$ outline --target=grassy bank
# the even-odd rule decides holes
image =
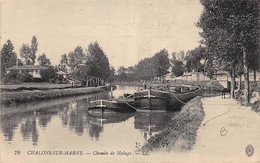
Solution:
[[[11,92],[1,92],[1,104],[8,105],[19,103],[23,103],[27,102],[45,100],[57,98],[72,96],[87,94],[92,93],[97,93],[106,90],[110,90],[110,86],[102,86],[100,87],[91,87],[77,88],[71,89],[73,88],[65,89],[56,89],[41,91],[43,90],[37,91],[31,91]]]
[[[201,101],[201,97],[196,97],[183,107],[180,113],[175,117],[172,120],[162,131],[155,135],[150,138],[147,142],[142,148],[141,150],[145,152],[160,151],[169,151],[173,150],[182,151],[191,150],[193,145],[195,144],[196,138],[196,133],[204,117],[205,113],[204,113]]]
[[[71,84],[55,84],[46,82],[42,82],[40,83],[28,83],[12,84],[2,84],[0,85],[1,91],[13,91],[18,90],[22,88],[33,89],[43,90],[56,89],[66,88],[71,87]]]

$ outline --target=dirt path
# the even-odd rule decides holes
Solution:
[[[255,162],[260,161],[260,115],[255,112],[251,111],[250,107],[241,106],[235,101],[231,99],[222,99],[220,96],[216,97],[206,98],[202,99],[203,107],[205,112],[205,116],[200,128],[198,129],[197,136],[197,141],[192,151],[188,154],[191,158],[195,158],[201,161],[206,162],[210,161],[219,162]],[[246,147],[250,144],[254,147],[254,153],[250,158],[246,153]]]

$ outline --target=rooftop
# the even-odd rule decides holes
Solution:
[[[43,70],[48,68],[40,65],[23,65],[21,66],[15,66],[7,68],[7,70]]]

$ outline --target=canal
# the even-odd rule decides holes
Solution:
[[[26,152],[32,150],[82,150],[85,152],[93,153],[93,151],[110,151],[114,150],[119,151],[126,151],[134,152],[148,140],[153,135],[162,130],[167,123],[177,114],[177,112],[151,113],[142,113],[138,112],[134,113],[108,113],[104,114],[96,112],[87,112],[87,105],[89,101],[99,99],[110,99],[111,93],[109,92],[102,92],[89,95],[65,98],[19,105],[11,107],[1,107],[1,124],[0,143],[4,150],[5,148],[7,154],[13,155],[15,150]],[[132,86],[118,86],[113,92],[114,99],[120,96],[124,93],[133,93],[137,89]]]

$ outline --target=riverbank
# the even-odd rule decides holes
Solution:
[[[99,87],[87,87],[77,88],[57,89],[43,90],[23,91],[1,91],[1,104],[6,105],[13,105],[19,103],[24,103],[34,101],[40,101],[45,100],[58,98],[65,97],[80,95],[94,93],[103,92],[101,91],[110,90],[110,89],[111,86],[101,86]]]
[[[12,91],[29,90],[44,90],[57,89],[61,89],[70,88],[71,86],[71,84],[55,84],[47,82],[38,82],[40,83],[34,82],[25,82],[27,83],[13,84],[2,84],[0,85],[1,91]]]
[[[195,144],[196,138],[196,132],[200,125],[204,117],[204,113],[202,105],[201,100],[202,97],[199,96],[193,99],[185,105],[183,107],[179,114],[175,117],[172,120],[162,131],[155,135],[150,138],[147,142],[142,148],[143,153],[144,152],[167,151],[169,151],[168,152],[172,150],[184,151],[191,150],[193,145]]]

